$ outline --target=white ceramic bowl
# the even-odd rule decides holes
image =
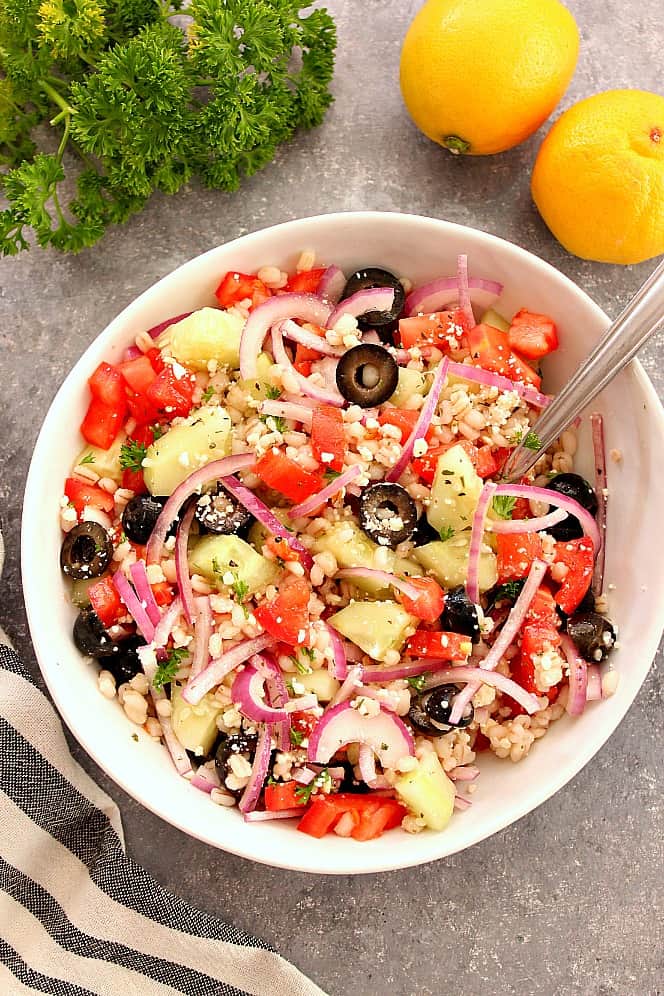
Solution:
[[[546,362],[546,388],[557,391],[607,325],[607,316],[571,281],[530,253],[488,234],[436,220],[390,213],[342,213],[294,221],[246,236],[191,260],[141,295],[98,335],[64,382],[50,408],[37,441],[26,487],[22,540],[23,583],[31,631],[43,675],[56,704],[74,735],[105,772],[142,804],[184,832],[220,848],[260,862],[308,872],[361,873],[395,869],[429,861],[462,850],[520,818],[555,793],[589,761],[621,721],[643,681],[657,649],[664,598],[664,559],[654,538],[661,532],[661,511],[656,498],[663,486],[664,415],[651,385],[638,363],[615,380],[596,407],[605,414],[608,448],[622,451],[622,462],[609,465],[607,582],[612,586],[610,614],[620,628],[620,647],[611,658],[621,677],[616,696],[588,707],[580,719],[561,719],[518,765],[481,755],[479,787],[470,810],[455,815],[446,831],[412,836],[395,831],[366,844],[329,835],[321,842],[296,832],[292,821],[245,824],[237,811],[221,808],[176,775],[166,749],[134,731],[116,701],[109,702],[97,692],[96,669],[81,658],[70,639],[74,612],[59,569],[58,503],[63,481],[81,444],[78,427],[87,403],[86,379],[101,360],[116,361],[137,333],[176,313],[214,303],[213,292],[221,274],[230,269],[251,272],[268,263],[292,270],[302,248],[314,248],[319,259],[352,271],[360,265],[377,264],[420,283],[454,271],[457,253],[468,253],[472,275],[495,278],[506,285],[500,307],[507,315],[523,306],[555,316],[561,335],[561,349]],[[589,443],[584,436],[579,467],[592,479]]]

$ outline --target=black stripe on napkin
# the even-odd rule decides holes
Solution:
[[[53,996],[96,996],[90,990],[84,989],[74,984],[52,977],[46,976],[30,968],[19,955],[4,939],[0,937],[0,962],[4,963],[18,980],[26,986]]]

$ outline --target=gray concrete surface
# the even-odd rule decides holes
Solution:
[[[662,806],[662,652],[627,718],[597,758],[554,798],[519,823],[461,855],[425,867],[369,878],[317,878],[259,867],[189,840],[129,799],[75,746],[75,755],[121,805],[130,852],[166,886],[205,908],[265,937],[334,996],[430,996],[453,992],[484,996],[496,994],[655,994],[664,991],[662,895],[664,821]],[[22,490],[33,443],[48,405],[63,377],[94,336],[133,297],[189,257],[246,232],[298,216],[343,209],[383,209],[427,214],[478,227],[511,239],[547,259],[584,287],[609,313],[616,314],[653,265],[623,268],[589,263],[571,257],[553,240],[533,209],[528,192],[529,172],[543,131],[521,147],[491,160],[453,160],[417,133],[411,125],[399,99],[397,72],[400,43],[418,2],[398,0],[328,0],[340,28],[335,103],[321,129],[300,136],[236,195],[190,189],[173,198],[156,197],[142,214],[75,259],[39,250],[0,264],[0,335],[3,407],[0,484],[1,511],[8,548],[7,569],[0,588],[0,619],[34,668],[20,589],[18,558]],[[627,86],[662,91],[664,33],[661,0],[568,0],[583,35],[580,65],[563,105],[599,90]],[[643,362],[662,393],[662,337],[647,349]]]

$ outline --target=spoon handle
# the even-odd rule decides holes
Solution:
[[[540,415],[534,428],[540,445],[535,451],[520,443],[507,459],[502,476],[510,482],[520,479],[576,417],[633,358],[646,341],[664,321],[664,259],[639,289],[556,398]]]

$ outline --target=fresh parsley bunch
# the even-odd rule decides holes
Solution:
[[[231,190],[273,159],[279,145],[291,138],[296,128],[319,125],[332,99],[328,87],[332,77],[336,37],[334,22],[324,9],[300,13],[311,5],[293,0],[192,0],[183,13],[173,17],[184,1],[150,0],[0,0],[0,185],[10,206],[0,213],[0,252],[10,256],[28,247],[28,233],[31,228],[39,245],[75,252],[98,241],[110,224],[122,222],[142,208],[155,189],[172,194],[195,175],[207,186]]]

